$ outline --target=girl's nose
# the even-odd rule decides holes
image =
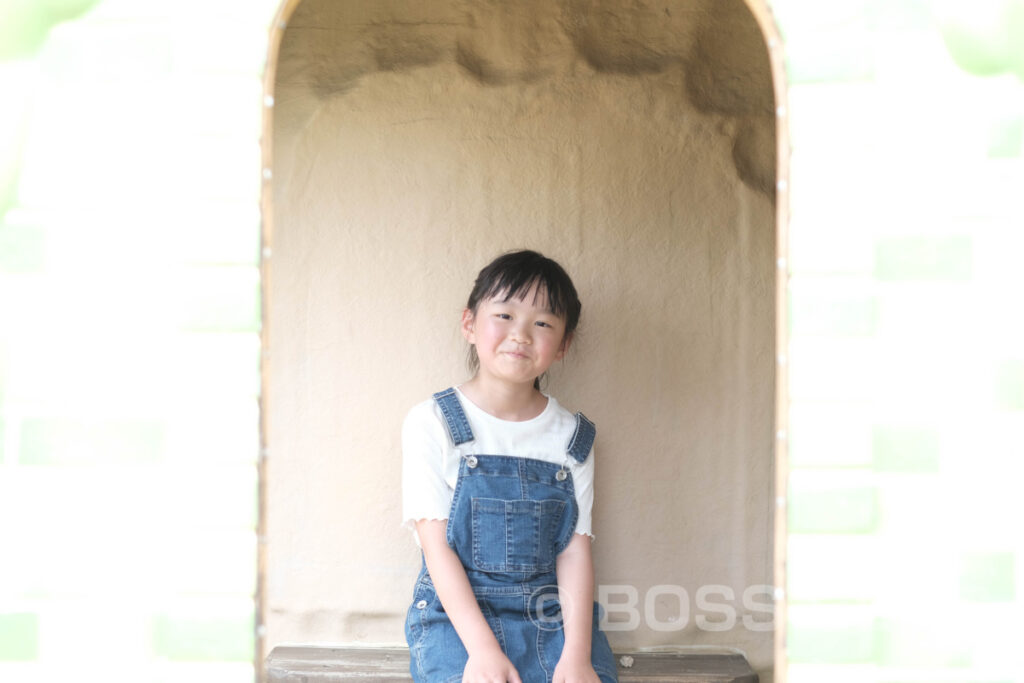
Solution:
[[[513,328],[511,335],[514,340],[521,343],[530,343],[529,328],[523,325],[518,325]]]

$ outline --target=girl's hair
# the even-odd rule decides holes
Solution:
[[[533,286],[537,286],[536,295],[543,290],[547,296],[548,310],[565,321],[565,335],[562,342],[576,331],[582,307],[576,290],[567,272],[555,261],[531,250],[522,250],[501,255],[481,270],[477,277],[466,306],[475,316],[480,301],[504,294],[503,302],[515,297],[523,300]],[[471,345],[469,351],[469,365],[474,374],[480,365],[475,347]],[[533,386],[539,389],[539,378]]]

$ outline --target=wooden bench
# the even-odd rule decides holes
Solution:
[[[305,647],[281,646],[273,649],[266,660],[268,683],[323,683],[343,681],[371,680],[397,683],[411,681],[408,650],[403,648],[349,647]],[[660,682],[665,683],[757,683],[759,679],[741,654],[702,654],[659,652],[618,653],[620,683]]]

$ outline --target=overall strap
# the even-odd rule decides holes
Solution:
[[[593,445],[596,435],[596,428],[594,424],[580,412],[576,412],[576,427],[567,447],[568,454],[580,464],[585,461]]]
[[[443,391],[433,394],[433,398],[439,406],[446,421],[449,433],[455,447],[473,440],[474,437],[465,414],[459,401],[454,388],[449,388]]]

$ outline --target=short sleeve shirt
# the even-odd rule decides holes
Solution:
[[[418,404],[411,409],[403,422],[402,439],[403,526],[414,530],[415,522],[422,519],[444,520],[448,518],[457,481],[461,457],[465,455],[506,455],[531,458],[566,466],[571,472],[579,514],[575,532],[593,537],[591,520],[593,499],[594,459],[593,449],[582,464],[568,455],[567,447],[576,427],[576,417],[548,395],[548,404],[539,416],[526,421],[509,421],[495,417],[474,404],[456,388],[456,393],[474,435],[474,440],[460,445],[457,453],[448,433],[444,418],[436,402],[432,399]]]

